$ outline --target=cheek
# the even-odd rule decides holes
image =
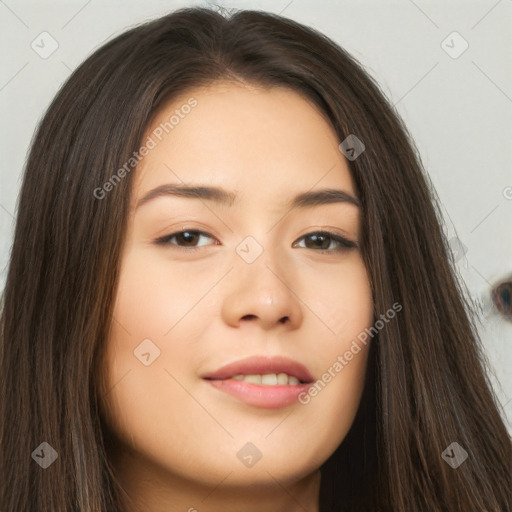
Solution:
[[[354,337],[350,337],[345,340],[335,343],[323,343],[319,349],[323,353],[324,371],[311,386],[308,392],[299,397],[299,401],[303,409],[300,413],[305,419],[302,424],[310,434],[317,437],[315,449],[309,455],[312,460],[321,455],[325,459],[332,454],[343,441],[352,426],[361,400],[367,368],[368,354],[370,342],[353,344]]]
[[[148,425],[148,418],[165,418],[168,426],[173,423],[173,410],[185,410],[191,399],[170,375],[174,375],[179,382],[185,382],[185,375],[197,354],[197,347],[192,336],[189,343],[173,342],[178,337],[189,340],[189,336],[183,336],[183,330],[189,329],[186,333],[190,335],[190,318],[186,316],[191,304],[197,301],[197,293],[187,292],[179,273],[166,271],[162,264],[134,251],[128,253],[121,270],[113,313],[113,318],[105,352],[102,376],[104,380],[103,410],[110,425],[121,437],[128,441],[133,437],[139,439],[144,438],[144,430]],[[166,413],[165,404],[169,406]],[[160,434],[165,437],[165,431]]]
[[[319,330],[323,333],[316,338],[316,350],[321,367],[321,374],[308,394],[303,396],[300,401],[308,411],[307,416],[318,422],[317,427],[323,429],[328,449],[334,449],[343,439],[350,428],[356,413],[363,390],[367,366],[368,351],[372,339],[364,333],[373,325],[374,317],[372,292],[364,264],[359,257],[349,261],[346,266],[340,266],[339,273],[333,272],[321,282],[325,283],[320,292],[317,291],[311,299],[304,301],[311,307],[319,321]]]
[[[304,282],[307,286],[303,293],[307,297],[305,302],[314,313],[319,322],[319,326],[329,339],[331,344],[341,344],[349,338],[356,336],[373,323],[373,301],[371,288],[365,267],[358,253],[354,255],[335,268],[326,268],[323,276],[317,268],[313,269],[311,276],[304,277]]]
[[[192,312],[197,306],[199,301],[215,283],[218,277],[209,265],[196,265],[193,273],[187,268],[187,264],[180,265],[166,260],[162,253],[157,253],[152,249],[146,250],[133,250],[128,252],[120,275],[114,314],[118,327],[122,327],[136,339],[153,338],[166,340],[172,339],[174,327]]]

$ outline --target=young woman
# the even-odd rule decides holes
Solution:
[[[328,38],[291,20],[262,12],[240,11],[228,18],[208,9],[190,7],[132,29],[101,47],[74,72],[48,109],[34,140],[24,177],[1,317],[0,509],[4,512],[65,511],[311,511],[388,511],[392,512],[507,511],[512,510],[512,443],[490,383],[472,311],[457,280],[434,193],[407,130],[378,87],[355,60]]]

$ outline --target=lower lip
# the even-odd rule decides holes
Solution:
[[[272,409],[281,408],[289,405],[293,403],[298,403],[298,396],[302,393],[308,390],[311,384],[286,385],[259,385],[231,379],[223,380],[207,380],[211,385],[216,388],[239,399],[249,405],[263,408]]]

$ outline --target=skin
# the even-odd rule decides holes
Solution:
[[[303,363],[317,380],[344,353],[360,332],[373,324],[371,289],[359,247],[329,253],[323,249],[339,247],[333,238],[316,244],[304,236],[325,229],[357,242],[360,236],[361,213],[356,205],[337,203],[290,210],[284,204],[297,194],[311,189],[336,188],[357,196],[345,157],[338,148],[340,142],[329,123],[309,100],[285,88],[264,89],[248,84],[219,82],[207,88],[196,88],[164,107],[148,127],[149,134],[192,96],[199,103],[142,159],[133,177],[132,204],[123,253],[111,331],[106,347],[102,413],[117,446],[111,457],[121,482],[139,509],[147,512],[180,511],[318,511],[319,467],[335,450],[351,428],[362,394],[369,344],[363,348],[306,406],[298,403],[274,410],[249,405],[212,387],[201,376],[233,361],[254,355],[283,355]],[[161,184],[182,182],[224,187],[240,196],[236,203],[223,205],[208,200],[170,196],[156,198],[135,209],[140,197]],[[235,249],[249,235],[262,246],[262,254],[249,265]],[[160,355],[147,367],[133,353],[143,339],[149,339],[160,349]],[[262,453],[262,458],[250,469],[240,462],[236,453],[249,441]],[[175,237],[167,246],[158,246],[153,242],[162,236],[193,229],[208,232],[191,240]]]

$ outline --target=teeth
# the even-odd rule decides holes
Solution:
[[[277,374],[269,374],[259,375],[255,374],[249,375],[243,375],[241,374],[230,377],[234,380],[243,381],[248,382],[253,384],[273,386],[274,385],[296,385],[300,383],[299,379],[293,376],[289,376],[285,373],[281,373]]]
[[[277,385],[277,375],[275,374],[266,374],[261,377],[261,383],[264,385]]]
[[[290,377],[287,374],[283,373],[279,373],[277,376],[277,384],[280,385],[284,385],[288,384],[289,380]]]
[[[248,375],[243,378],[244,381],[255,384],[262,384],[262,379],[261,375]]]

